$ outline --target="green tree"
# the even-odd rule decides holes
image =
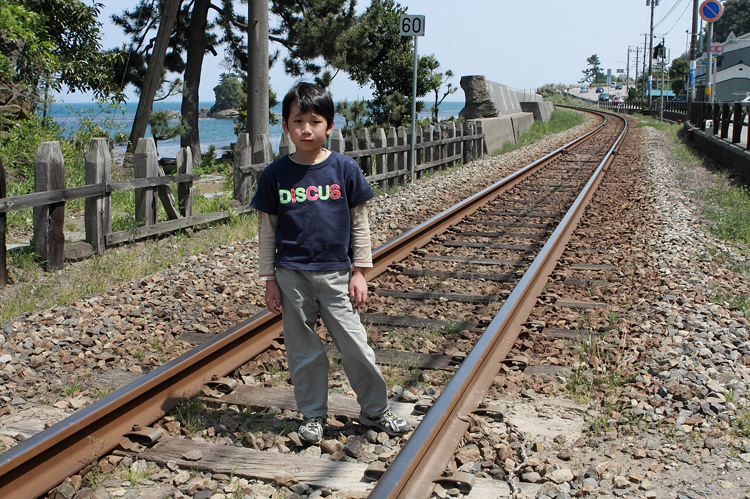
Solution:
[[[724,42],[732,31],[737,37],[746,34],[750,32],[750,0],[725,0],[722,17],[713,23],[713,39],[716,41]]]
[[[599,66],[601,63],[597,55],[594,54],[588,58],[586,62],[590,67],[582,71],[584,77],[578,82],[580,83],[588,85],[599,82],[604,81],[604,76]]]
[[[365,126],[364,120],[368,115],[368,110],[366,100],[356,100],[350,104],[346,98],[344,101],[337,103],[335,110],[339,114],[345,118],[345,130],[352,128],[355,133]]]
[[[439,72],[440,66],[439,61],[432,55],[423,58],[419,61],[424,64],[429,73],[428,90],[434,93],[434,103],[431,108],[432,120],[433,123],[438,123],[439,109],[440,104],[450,95],[456,92],[458,88],[452,85],[448,80],[453,77],[453,73],[450,69],[443,72]],[[445,90],[442,89],[445,84]]]
[[[676,96],[686,93],[686,84],[689,72],[689,65],[688,54],[686,53],[673,60],[671,65],[669,68],[670,87]]]
[[[174,123],[172,119],[170,119],[170,112],[163,110],[151,112],[149,122],[151,129],[151,133],[158,151],[158,141],[170,140],[175,137],[182,135],[185,131],[187,127],[186,123],[181,119]]]
[[[51,91],[60,91],[64,85],[72,92],[92,91],[98,98],[112,96],[119,97],[111,72],[106,70],[112,63],[114,56],[103,52],[99,43],[101,38],[100,25],[97,18],[102,6],[101,2],[88,6],[80,0],[4,0],[0,15],[0,33],[6,46],[15,48],[0,53],[0,78],[3,83],[26,86],[30,93],[45,101]]]
[[[243,87],[242,82],[239,76],[231,74],[223,73],[220,77],[220,83],[214,87],[215,103],[211,108],[211,112],[214,113],[229,109],[235,109],[239,110],[242,105],[243,98],[246,98],[245,87]]]
[[[203,56],[208,52],[216,54],[222,49],[227,55],[227,62],[232,74],[245,74],[247,70],[247,17],[235,13],[233,0],[223,0],[213,3],[208,0],[184,0],[174,29],[164,64],[165,76],[171,73],[184,73],[184,90],[181,113],[190,128],[181,137],[181,145],[191,147],[195,165],[200,161],[200,142],[198,134],[198,96]],[[270,30],[269,39],[281,43],[289,52],[284,61],[287,72],[297,75],[307,72],[316,73],[321,69],[320,62],[345,57],[353,52],[344,50],[338,34],[345,33],[356,19],[353,0],[272,0],[270,9],[279,23]],[[160,7],[165,0],[141,0],[137,7],[112,18],[131,38],[130,46],[117,49],[130,55],[130,64],[117,67],[120,81],[139,87],[146,71],[152,40],[159,24]],[[269,59],[270,64],[278,60],[279,54],[274,54]],[[247,124],[239,124],[238,129],[243,129]],[[213,21],[209,22],[210,13],[214,14]]]
[[[373,99],[368,103],[373,123],[379,126],[400,126],[410,123],[413,65],[413,51],[411,38],[401,36],[399,26],[400,16],[407,10],[392,0],[373,0],[361,17],[355,29],[350,33],[352,46],[356,47],[357,58],[352,58],[340,67],[349,74],[351,78],[361,86],[369,85],[373,92]],[[417,87],[417,97],[423,97],[430,89],[430,70],[425,57],[420,57],[418,64]],[[416,105],[418,113],[424,107],[424,102],[419,101]]]

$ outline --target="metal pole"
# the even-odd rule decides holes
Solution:
[[[713,56],[710,50],[713,34],[713,22],[709,22],[708,27],[707,40],[706,47],[708,47],[707,54],[707,72],[706,85],[710,92],[710,102],[713,106],[714,102],[714,95],[715,91],[714,84],[715,73],[713,65]]]
[[[410,161],[411,161],[410,171],[412,184],[415,180],[415,147],[416,139],[415,135],[416,113],[417,75],[418,63],[418,52],[417,50],[418,44],[417,40],[418,36],[414,35],[414,51],[413,74],[412,108],[411,127]]]
[[[696,72],[696,64],[698,49],[698,29],[699,7],[699,0],[693,0],[693,8],[692,31],[690,41],[689,68],[688,83],[688,89],[687,102],[692,103],[695,99],[696,88],[695,84]],[[692,106],[688,106],[688,113],[690,113]],[[688,119],[690,122],[690,115],[688,115]]]

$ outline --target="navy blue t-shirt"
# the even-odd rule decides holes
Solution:
[[[286,156],[275,161],[265,168],[259,180],[257,190],[249,206],[259,211],[278,216],[279,224],[276,235],[276,267],[297,270],[339,270],[351,267],[350,250],[350,210],[375,196],[356,162],[351,158],[332,151],[327,159],[315,165],[299,165]]]

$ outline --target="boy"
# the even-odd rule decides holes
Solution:
[[[271,163],[260,177],[257,190],[250,204],[259,212],[259,254],[260,278],[266,282],[265,302],[270,312],[282,315],[286,350],[298,410],[306,417],[297,434],[310,444],[322,441],[327,411],[329,362],[322,342],[315,331],[315,325],[319,314],[341,356],[343,365],[361,408],[360,423],[394,435],[401,435],[410,429],[409,423],[389,411],[386,386],[356,309],[366,301],[368,293],[363,268],[372,266],[369,226],[365,202],[375,196],[356,162],[350,158],[327,149],[323,145],[334,127],[334,106],[329,94],[320,87],[309,83],[299,83],[291,89],[282,101],[282,126],[296,147],[295,152]]]

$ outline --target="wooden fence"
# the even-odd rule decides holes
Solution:
[[[248,205],[258,174],[274,159],[268,136],[260,136],[251,144],[248,134],[240,134],[234,149],[234,198],[238,203],[234,210],[192,215],[193,182],[200,177],[192,172],[192,157],[188,149],[180,149],[177,159],[177,175],[166,176],[159,165],[153,138],[140,139],[134,155],[134,180],[112,181],[112,162],[107,138],[90,139],[85,155],[85,186],[65,188],[64,162],[59,142],[45,142],[39,146],[35,159],[35,193],[7,198],[5,175],[0,157],[0,286],[7,284],[6,235],[6,212],[32,207],[34,211],[32,247],[49,270],[61,268],[64,261],[65,236],[63,227],[66,201],[85,198],[85,240],[95,254],[101,254],[109,247],[123,243],[161,235],[198,225],[228,218],[234,214],[251,211]],[[372,140],[364,128],[356,139],[351,136],[345,141],[341,130],[334,130],[329,148],[355,158],[368,181],[385,188],[405,183],[410,176],[410,135],[404,127],[389,129],[387,133],[380,128]],[[477,122],[458,124],[450,122],[434,128],[416,130],[415,159],[415,177],[419,178],[429,171],[444,169],[482,156],[484,147],[481,124]],[[112,232],[111,193],[126,190],[135,190],[135,218],[139,226],[134,229]],[[280,144],[279,155],[291,153],[295,148],[285,133]],[[164,208],[168,221],[157,222],[159,200]],[[171,183],[177,186],[176,203],[171,188]]]

